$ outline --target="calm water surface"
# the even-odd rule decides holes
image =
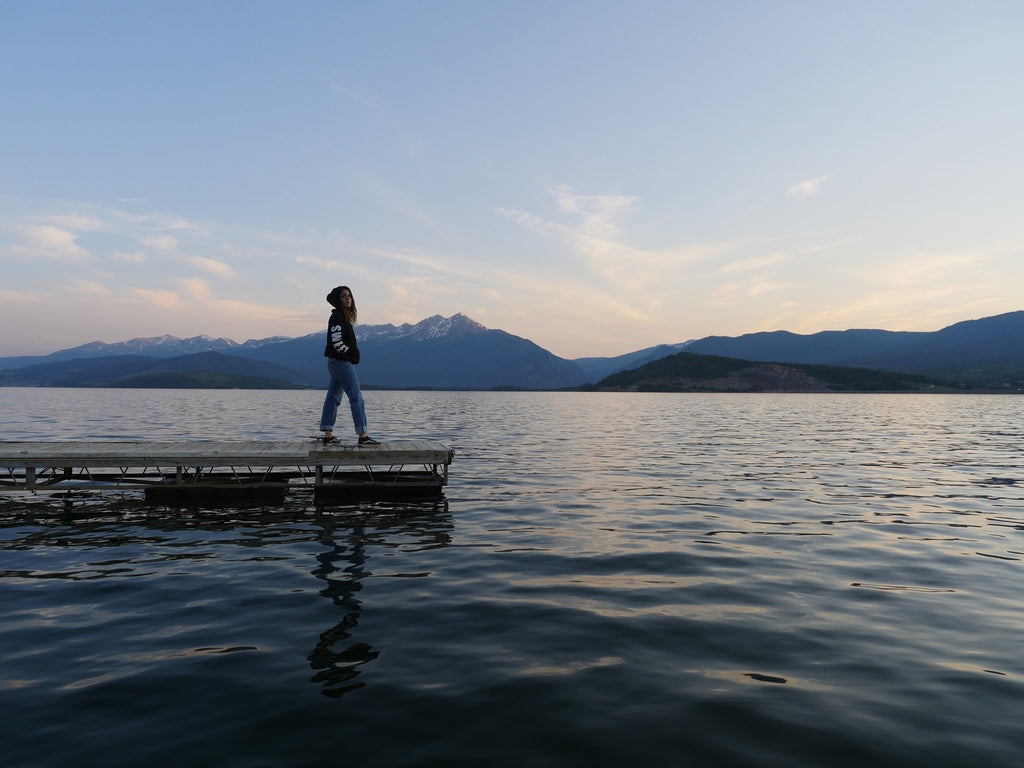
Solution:
[[[0,497],[0,751],[5,765],[384,766],[879,766],[1019,766],[1024,760],[1024,605],[1020,596],[1024,573],[1024,398],[1011,396],[693,395],[367,392],[372,434],[387,438],[436,438],[457,449],[449,487],[441,501],[320,507],[298,492],[281,507],[191,508],[150,506],[131,494],[55,499],[40,495]],[[1,439],[283,439],[314,434],[322,392],[0,389]]]

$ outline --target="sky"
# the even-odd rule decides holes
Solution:
[[[353,288],[361,324],[407,323],[459,313],[534,342],[562,357],[614,356],[666,342],[774,330],[802,333],[859,328],[927,331],[1024,307],[1024,2],[926,0],[378,0],[217,0],[0,0],[0,356],[39,355],[89,342],[165,335],[245,339],[307,335],[326,327],[328,290],[341,283]]]

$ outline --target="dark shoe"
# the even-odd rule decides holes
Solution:
[[[334,436],[326,437],[322,438],[323,444],[327,445],[340,443],[340,440]]]
[[[369,436],[362,436],[358,438],[358,444],[361,446],[373,446],[380,445],[380,442],[375,440]]]

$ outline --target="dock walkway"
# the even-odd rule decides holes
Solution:
[[[448,469],[455,451],[439,442],[419,440],[387,441],[375,446],[360,447],[354,443],[324,446],[320,440],[314,438],[283,441],[178,442],[162,441],[0,442],[0,491],[51,491],[144,489],[148,498],[158,499],[188,496],[282,496],[290,486],[311,486],[317,494],[372,496],[440,494],[448,479]]]

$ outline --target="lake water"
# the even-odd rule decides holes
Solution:
[[[0,498],[0,752],[9,766],[750,766],[1016,766],[1024,764],[1024,471],[1024,397],[1000,396],[374,392],[366,392],[371,434],[385,438],[436,438],[456,448],[449,487],[440,501],[318,507],[300,492],[280,506],[196,509],[148,505],[130,494],[59,499],[25,495]],[[282,439],[314,435],[322,392],[0,389],[2,439]]]

